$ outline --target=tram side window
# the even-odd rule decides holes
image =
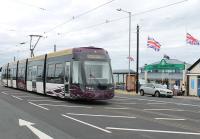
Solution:
[[[16,68],[14,68],[12,74],[13,80],[16,80]]]
[[[28,68],[28,73],[27,80],[30,81],[32,80],[32,67],[30,65]]]
[[[82,84],[81,68],[80,63],[79,61],[74,61],[73,64],[73,72],[72,83],[77,84]]]
[[[4,69],[2,67],[2,71],[1,78],[4,79]]]
[[[43,68],[44,67],[40,65],[38,66],[37,67],[37,76],[36,80],[38,81],[42,81]]]
[[[22,75],[21,71],[22,73],[21,68],[19,68],[18,71],[18,78],[21,79],[22,77],[22,76],[21,73]]]
[[[56,64],[55,68],[56,66],[55,71],[55,75],[54,82],[56,83],[63,84],[64,82],[64,69],[63,64]]]
[[[53,79],[54,81],[55,69],[55,64],[49,64],[48,67],[47,78],[47,82],[50,83],[54,83]]]
[[[11,69],[9,67],[8,72],[8,79],[12,78],[11,77]]]
[[[6,73],[6,69],[4,69],[4,79],[8,78],[7,77]]]
[[[23,80],[25,77],[25,68],[19,68],[19,70],[18,75],[19,79]]]
[[[2,74],[2,79],[6,79],[6,73],[4,68]]]
[[[61,63],[57,64],[50,64],[48,65],[47,80],[48,83],[52,83],[63,84],[64,82],[64,69],[63,64],[59,64]]]

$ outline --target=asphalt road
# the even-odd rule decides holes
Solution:
[[[116,95],[114,99],[105,101],[94,101],[90,102],[84,101],[72,101],[62,100],[42,95],[16,90],[10,88],[0,87],[0,139],[36,139],[40,138],[45,139],[45,138],[64,139],[200,139],[200,100],[185,99],[179,98],[158,98],[147,96]]]

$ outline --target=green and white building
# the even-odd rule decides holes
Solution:
[[[140,68],[141,72],[140,73],[140,79],[144,79],[147,82],[154,82],[159,83],[166,84],[169,89],[172,89],[175,84],[180,87],[184,83],[186,86],[186,73],[187,69],[190,65],[182,61],[175,59],[171,59],[168,57],[169,58],[164,58],[157,62],[150,64],[146,64],[144,67]]]

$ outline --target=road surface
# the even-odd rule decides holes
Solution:
[[[28,92],[13,89],[4,87],[0,87],[0,138],[5,139],[36,139],[40,138],[69,139],[176,139],[200,139],[200,100],[187,99],[181,98],[158,98],[147,96],[116,95],[114,99],[103,101],[94,101],[90,102],[86,101],[70,101],[62,100],[51,97]]]

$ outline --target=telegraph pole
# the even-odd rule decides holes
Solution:
[[[29,35],[30,37],[30,45],[31,57],[34,57],[34,50],[39,41],[42,36],[40,35]],[[32,44],[33,39],[34,37],[38,39],[37,40],[35,44]]]
[[[54,52],[56,52],[56,44],[54,44]]]
[[[139,25],[137,25],[137,52],[136,56],[137,54],[136,68],[136,93],[138,93],[139,89],[139,72],[138,74],[139,68]]]

